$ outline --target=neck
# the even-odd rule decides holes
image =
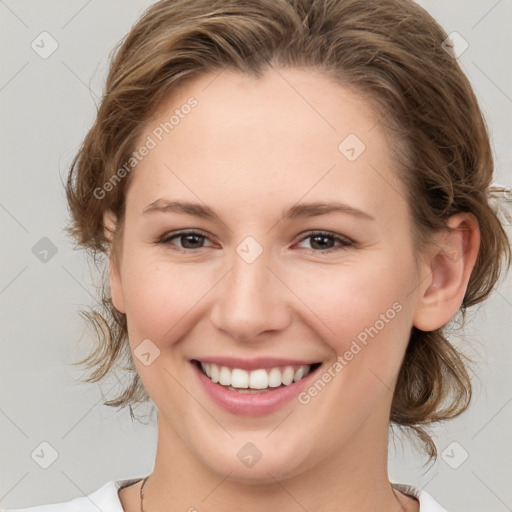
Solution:
[[[321,512],[363,512],[377,510],[399,512],[418,511],[417,503],[414,499],[405,497],[392,489],[387,473],[387,428],[377,428],[368,421],[340,450],[296,475],[285,478],[276,478],[268,472],[269,477],[265,483],[250,483],[235,481],[231,470],[221,475],[204,464],[192,453],[172,427],[159,414],[158,421],[158,441],[155,467],[144,489],[144,512],[166,510],[207,510],[211,512],[219,512],[231,509],[236,502],[236,508],[249,512],[265,510],[295,511],[299,508]],[[376,432],[384,432],[380,439],[370,435]]]

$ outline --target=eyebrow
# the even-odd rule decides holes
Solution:
[[[282,219],[290,219],[312,217],[336,212],[339,213],[345,213],[366,220],[375,220],[375,218],[363,211],[352,206],[338,202],[311,202],[294,205],[283,213]],[[174,213],[185,214],[211,220],[220,220],[219,216],[208,206],[198,203],[179,201],[173,201],[163,198],[159,198],[144,208],[143,215],[159,212],[164,213]]]

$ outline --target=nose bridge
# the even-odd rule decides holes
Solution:
[[[232,265],[231,270],[223,281],[212,311],[212,321],[216,327],[225,331],[236,338],[249,341],[256,338],[262,331],[277,330],[284,328],[288,320],[287,310],[282,288],[283,286],[268,267],[271,263],[269,254],[253,237],[248,237],[237,246],[232,259]]]

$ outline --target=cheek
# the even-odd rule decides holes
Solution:
[[[200,268],[185,265],[181,268],[175,265],[171,266],[161,262],[157,263],[146,260],[141,262],[135,256],[127,261],[124,269],[123,284],[127,317],[132,345],[139,339],[149,338],[156,343],[160,344],[179,337],[181,332],[188,324],[194,308],[217,281],[216,274]]]
[[[348,258],[338,264],[313,264],[299,268],[293,265],[287,268],[275,269],[293,292],[289,292],[288,302],[294,304],[293,308],[338,355],[350,349],[353,340],[358,340],[362,343],[374,339],[376,329],[380,338],[395,337],[399,328],[397,318],[407,316],[397,310],[397,303],[406,309],[405,298],[411,286],[405,282],[412,265],[407,257],[391,252],[380,251]],[[192,323],[199,320],[201,304],[219,281],[219,268],[202,263],[183,263],[179,265],[158,261],[133,251],[123,264],[123,287],[131,344],[135,345],[145,338],[149,338],[159,345],[172,343],[192,328]]]
[[[407,296],[411,290],[412,261],[407,257],[390,254],[387,258],[381,252],[378,258],[356,261],[327,269],[320,273],[309,272],[307,279],[292,278],[293,274],[289,274],[291,287],[307,306],[309,313],[305,313],[326,342],[337,356],[342,356],[345,364],[355,367],[380,368],[383,374],[389,376],[396,371],[409,338],[412,321],[411,298]]]
[[[405,280],[400,278],[398,272],[392,269],[392,263],[387,264],[381,259],[377,262],[368,262],[364,264],[342,264],[338,267],[333,266],[322,272],[309,272],[307,279],[301,277],[305,273],[288,274],[288,282],[293,283],[291,287],[317,317],[339,335],[354,334],[351,329],[364,328],[368,323],[372,324],[397,301],[402,303],[407,293],[407,286]],[[402,266],[401,274],[407,274],[407,270]]]

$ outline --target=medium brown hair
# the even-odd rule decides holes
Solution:
[[[488,198],[493,174],[493,162],[487,130],[470,83],[458,65],[456,58],[445,49],[447,34],[425,10],[408,0],[161,0],[148,9],[116,49],[110,67],[104,94],[95,120],[71,166],[66,189],[72,221],[67,229],[81,247],[86,249],[95,257],[109,255],[109,241],[104,231],[103,214],[110,209],[118,221],[111,248],[114,259],[118,257],[124,217],[125,195],[134,172],[130,172],[106,192],[97,193],[132,156],[143,128],[166,96],[189,79],[230,69],[259,78],[270,67],[300,67],[331,78],[361,94],[379,112],[380,124],[396,143],[391,149],[398,164],[397,172],[405,186],[413,225],[413,240],[420,250],[435,230],[446,229],[445,221],[456,212],[472,212],[478,221],[481,234],[480,252],[459,311],[464,321],[467,308],[484,300],[496,285],[504,262],[509,269],[511,254],[509,240]],[[444,327],[428,333],[413,328],[392,401],[390,424],[417,434],[430,460],[437,458],[437,449],[426,429],[429,424],[457,416],[469,407],[472,389],[468,368],[471,361],[449,343]],[[105,377],[124,358],[132,379],[121,395],[104,403],[113,406],[128,406],[133,419],[132,405],[149,399],[135,368],[128,343],[126,317],[114,308],[105,278],[101,310],[81,311],[96,329],[99,341],[93,352],[79,363],[93,370],[86,382],[97,382]]]

